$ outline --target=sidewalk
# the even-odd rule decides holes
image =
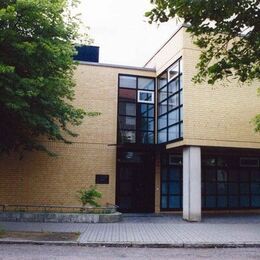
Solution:
[[[260,247],[260,215],[228,216],[230,215],[205,217],[201,223],[191,223],[183,221],[180,216],[155,216],[149,215],[145,216],[135,215],[126,215],[121,223],[101,224],[53,223],[32,223],[10,222],[0,222],[0,224],[6,231],[30,231],[61,232],[80,232],[81,234],[78,240],[75,244],[79,245],[94,246],[124,246],[147,247]]]

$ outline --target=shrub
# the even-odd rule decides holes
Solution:
[[[94,186],[90,186],[90,187],[86,189],[82,189],[78,191],[79,195],[79,199],[81,202],[83,206],[88,205],[96,207],[100,207],[96,200],[102,197],[102,196],[101,192],[97,191],[96,187]]]

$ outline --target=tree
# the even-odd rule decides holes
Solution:
[[[164,0],[151,0],[155,7],[145,15],[149,18],[149,22],[165,22],[172,18],[177,17],[181,18],[188,26],[187,31],[191,33],[194,38],[194,43],[202,49],[199,62],[197,66],[198,70],[197,75],[193,78],[195,82],[201,82],[205,80],[210,84],[214,84],[218,80],[225,78],[236,78],[241,82],[251,81],[260,78],[260,6],[258,0]]]
[[[74,89],[75,83],[72,78],[75,65],[73,58],[75,51],[73,45],[79,36],[77,32],[79,22],[76,16],[71,15],[71,9],[77,2],[72,0],[2,0],[0,4],[0,153],[18,152],[35,150],[46,151],[50,156],[54,154],[39,140],[44,138],[70,143],[67,138],[77,136],[68,126],[78,126],[86,114],[82,109],[75,108],[72,104],[74,97]]]

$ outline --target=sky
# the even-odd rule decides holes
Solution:
[[[151,9],[150,0],[82,0],[78,10],[82,15],[82,19],[85,25],[90,27],[89,33],[91,38],[95,40],[93,45],[100,47],[100,62],[104,63],[124,65],[135,66],[143,66],[152,56],[170,37],[174,32],[177,26],[176,22],[174,21],[162,24],[159,27],[155,24],[149,24],[147,19],[143,14]]]

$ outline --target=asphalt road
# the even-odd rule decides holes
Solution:
[[[238,260],[243,259],[260,259],[260,248],[255,248],[213,249],[166,249],[144,248],[106,248],[102,247],[98,248],[71,246],[62,246],[18,245],[0,245],[0,259],[17,259],[21,260],[44,259],[71,259],[69,260],[78,259],[96,259],[94,260],[103,259],[156,259],[175,259],[194,259],[234,259]]]

